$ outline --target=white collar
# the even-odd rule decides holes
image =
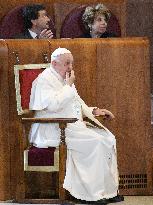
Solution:
[[[37,35],[37,34],[29,29],[28,30],[33,39],[35,39]]]

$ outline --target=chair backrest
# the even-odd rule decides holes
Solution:
[[[24,24],[22,14],[23,8],[26,6],[24,5],[19,5],[21,6],[17,6],[8,12],[1,21],[0,24],[0,38],[8,39],[12,38],[17,35],[23,32],[24,32]],[[55,37],[56,34],[55,29],[54,23],[52,19],[50,17],[49,27],[52,31]]]
[[[82,21],[82,16],[84,12],[87,5],[82,5],[84,6],[79,6],[73,9],[66,17],[62,25],[61,30],[60,37],[63,38],[76,38],[80,36],[81,35],[86,32],[85,28]],[[107,30],[109,32],[114,33],[118,36],[121,36],[121,31],[119,23],[115,15],[112,12],[111,17],[108,23]]]
[[[29,104],[31,91],[32,83],[36,78],[45,68],[49,67],[50,64],[29,64],[25,65],[16,65],[14,66],[15,82],[16,93],[17,109],[19,115],[26,113],[29,108]]]

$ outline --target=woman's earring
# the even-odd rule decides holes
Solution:
[[[87,25],[89,26],[90,34],[92,31],[92,26],[91,25]]]

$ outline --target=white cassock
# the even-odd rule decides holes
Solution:
[[[53,68],[48,68],[44,71],[43,71],[33,83],[31,92],[30,107],[31,110],[35,110],[35,117],[48,118],[78,118],[78,122],[68,124],[66,131],[67,155],[66,174],[63,187],[70,192],[72,196],[79,199],[89,201],[96,201],[104,198],[108,199],[117,195],[118,185],[118,176],[116,150],[116,141],[114,135],[97,120],[94,117],[92,113],[93,108],[89,108],[79,96],[74,85],[71,87],[65,84],[64,80],[61,77]],[[60,139],[60,132],[58,124],[42,124],[36,123],[32,125],[29,137],[31,142],[37,147],[43,148],[48,147],[55,147],[59,145]],[[95,128],[91,128],[87,127],[82,118],[83,115],[89,118],[101,127],[103,129]]]

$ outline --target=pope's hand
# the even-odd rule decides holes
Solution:
[[[97,108],[93,110],[93,114],[97,116],[104,116],[104,118],[108,118],[112,119],[116,117],[109,111],[105,109],[101,109]]]
[[[66,84],[70,85],[71,87],[73,83],[74,83],[75,79],[75,77],[74,70],[71,70],[71,72],[66,72]]]

